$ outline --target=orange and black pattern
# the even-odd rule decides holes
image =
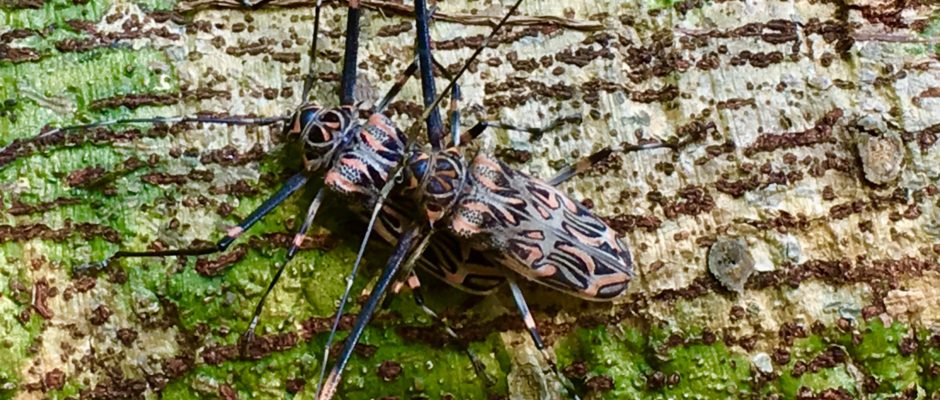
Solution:
[[[461,152],[456,148],[451,148],[443,151],[427,153],[416,149],[411,152],[406,170],[406,179],[409,183],[407,189],[412,192],[417,190],[418,199],[423,199],[423,206],[426,211],[428,221],[433,225],[444,216],[445,211],[452,206],[463,188],[465,171]]]
[[[607,300],[623,295],[633,274],[630,253],[617,238],[613,229],[554,187],[509,167],[492,157],[480,153],[468,166],[458,148],[429,152],[416,146],[407,147],[404,135],[387,116],[373,113],[364,125],[359,125],[346,108],[324,109],[309,105],[300,109],[285,129],[288,134],[299,134],[303,141],[308,168],[316,169],[329,164],[324,179],[326,186],[341,194],[359,199],[359,205],[369,209],[375,204],[393,169],[405,161],[405,183],[382,208],[375,228],[381,237],[393,244],[401,234],[406,221],[422,216],[433,226],[439,222],[446,230],[435,236],[418,265],[447,283],[467,292],[482,294],[491,292],[505,281],[505,267],[529,279],[567,293],[589,300]],[[423,216],[401,211],[412,201],[418,202]]]
[[[342,194],[360,198],[369,209],[378,198],[382,187],[386,184],[389,174],[402,160],[405,149],[404,136],[395,126],[389,118],[376,112],[370,116],[366,124],[356,131],[350,134],[337,152],[332,165],[324,177],[325,184],[333,190]]]
[[[472,249],[469,244],[444,231],[437,234],[432,238],[428,247],[422,256],[417,262],[417,266],[450,285],[465,292],[480,295],[485,295],[491,293],[505,282],[505,270],[486,257],[479,251]],[[398,208],[400,203],[390,201],[383,206],[375,227],[375,232],[388,242],[393,243],[397,242],[409,220],[405,212]]]
[[[450,215],[448,228],[454,235],[467,241],[496,264],[505,266],[531,280],[588,300],[607,300],[623,295],[633,275],[632,262],[628,249],[616,237],[615,231],[583,207],[552,186],[518,171],[487,155],[480,154],[471,162],[465,188]]]

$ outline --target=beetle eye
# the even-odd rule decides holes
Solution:
[[[320,109],[315,106],[304,106],[299,109],[291,116],[289,124],[284,127],[284,135],[300,135],[305,129],[308,126],[315,120],[316,116]]]
[[[313,108],[309,108],[304,110],[300,111],[300,116],[301,127],[306,126],[311,123],[314,119],[318,110]]]
[[[415,171],[417,176],[423,177],[427,172],[428,163],[427,160],[422,160],[415,164]]]

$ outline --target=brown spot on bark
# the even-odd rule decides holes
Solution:
[[[580,379],[586,376],[588,369],[587,364],[583,361],[576,361],[571,364],[565,367],[562,371],[563,374],[570,379],[576,378]]]
[[[785,322],[781,327],[778,332],[778,337],[788,346],[792,346],[795,339],[800,338],[807,338],[807,333],[805,329],[802,325],[797,324],[793,322]]]
[[[226,384],[220,384],[219,387],[219,396],[226,400],[237,400],[238,398],[237,392],[230,386]]]
[[[52,229],[42,224],[30,224],[13,226],[9,225],[0,225],[0,243],[12,241],[26,241],[34,239],[61,241],[76,233],[85,239],[100,237],[110,242],[115,243],[120,242],[120,234],[112,228],[102,225],[87,223],[74,224],[71,220],[66,220],[63,228],[59,229]]]
[[[260,160],[265,156],[264,148],[259,144],[257,144],[245,153],[239,153],[235,146],[227,145],[221,149],[209,151],[202,155],[199,159],[203,164],[218,164],[224,166],[243,165]]]
[[[294,379],[288,379],[285,384],[286,390],[292,394],[296,394],[302,391],[305,386],[306,381],[302,378],[298,378]]]
[[[382,362],[378,368],[377,373],[378,377],[387,382],[392,381],[398,378],[402,371],[402,368],[400,363],[393,361],[387,360]]]
[[[80,204],[82,200],[78,198],[61,197],[52,201],[46,202],[41,202],[36,204],[30,205],[20,202],[18,198],[12,199],[12,203],[10,208],[6,211],[11,215],[18,216],[46,212],[57,208],[60,206]]]
[[[648,232],[654,232],[661,226],[662,222],[659,218],[651,215],[645,216],[627,214],[624,214],[613,217],[600,217],[604,222],[618,232],[622,234],[631,232],[638,228],[644,229]]]
[[[66,379],[65,373],[57,368],[47,373],[46,373],[43,381],[45,389],[54,390],[61,390],[64,386]]]
[[[865,202],[861,200],[856,200],[854,201],[837,205],[830,208],[830,212],[829,214],[832,219],[843,219],[854,213],[858,213],[862,212],[865,208]]]
[[[666,102],[671,101],[677,98],[679,94],[677,86],[669,84],[658,90],[651,89],[641,92],[637,92],[631,93],[631,100],[642,103]]]
[[[261,237],[253,236],[248,239],[250,248],[259,248],[267,246],[275,246],[283,248],[289,248],[293,243],[294,235],[285,233],[273,233],[266,234]],[[309,250],[314,249],[325,250],[329,250],[335,247],[339,243],[328,233],[314,233],[306,235],[300,247],[301,250]]]
[[[228,217],[234,211],[234,207],[231,204],[222,202],[224,203],[220,203],[216,211],[220,216],[224,217]]]
[[[275,52],[270,54],[271,59],[278,62],[286,64],[290,64],[299,63],[301,59],[301,55],[299,53],[287,52]],[[283,97],[289,97],[288,95]],[[283,96],[283,89],[282,94]]]
[[[752,145],[745,149],[745,155],[750,156],[763,152],[770,152],[779,149],[787,149],[797,147],[808,146],[831,141],[832,128],[835,124],[843,115],[843,111],[837,108],[831,111],[817,121],[815,126],[806,130],[798,132],[791,132],[779,134],[762,134]]]
[[[771,357],[774,362],[779,365],[785,365],[789,362],[790,358],[790,352],[785,348],[776,348],[771,356]]]
[[[709,192],[702,187],[690,185],[678,190],[678,196],[679,200],[665,200],[663,206],[665,216],[670,219],[674,219],[680,214],[695,216],[704,213],[710,212],[714,207],[715,203]]]
[[[519,163],[523,163],[528,162],[531,158],[531,154],[529,151],[500,146],[497,147],[494,154],[502,160],[506,162]]]
[[[754,98],[747,99],[743,99],[737,98],[719,102],[714,106],[718,109],[721,110],[725,109],[730,110],[737,110],[744,107],[756,107],[756,102]]]
[[[27,38],[40,33],[37,31],[32,29],[22,28],[18,28],[16,29],[12,29],[1,34],[0,35],[0,43],[8,43],[18,39]]]
[[[126,107],[130,109],[134,109],[143,106],[162,106],[176,104],[179,100],[177,94],[130,94],[95,100],[88,107],[94,110],[97,110],[109,108]]]
[[[96,286],[96,277],[86,275],[81,277],[74,281],[73,286],[79,293],[84,293],[90,290]]]
[[[615,388],[613,379],[609,376],[605,375],[597,375],[587,380],[585,384],[591,392],[606,392]]]
[[[102,43],[99,38],[93,38],[79,39],[70,38],[59,41],[55,43],[56,49],[63,53],[74,52],[85,52],[96,48],[102,45]]]
[[[187,175],[176,175],[164,173],[154,172],[141,176],[141,181],[149,183],[155,185],[166,185],[168,184],[181,185],[187,182]]]
[[[105,172],[104,168],[97,166],[93,166],[80,169],[73,171],[67,176],[66,181],[67,184],[72,187],[78,187],[80,188],[86,186],[90,182],[94,181],[103,176]]]
[[[119,340],[123,345],[128,346],[132,345],[135,340],[137,339],[138,335],[137,331],[127,328],[122,328],[117,331],[117,336]]]
[[[396,36],[402,33],[409,32],[412,28],[412,23],[407,21],[397,24],[384,26],[379,29],[376,35],[380,37],[387,37]]]
[[[50,285],[47,280],[44,278],[34,283],[34,298],[32,306],[41,317],[47,320],[51,319],[54,314],[51,309],[48,308],[46,301],[51,291]]]
[[[112,311],[108,307],[104,305],[100,305],[93,311],[91,316],[89,320],[92,324],[96,326],[104,324],[110,317],[112,315]]]
[[[259,192],[257,188],[253,187],[245,180],[239,180],[231,184],[221,187],[213,187],[209,189],[209,192],[213,194],[226,194],[238,197],[244,197],[256,195]]]
[[[198,259],[194,268],[200,275],[207,276],[215,276],[225,269],[241,260],[247,253],[247,246],[243,245],[239,245],[234,249],[219,256],[214,261],[207,258],[201,257]]]
[[[167,377],[171,379],[179,378],[194,367],[194,361],[192,357],[185,355],[181,355],[174,357],[165,360],[163,364],[163,370]]]
[[[746,315],[745,310],[743,307],[739,306],[733,306],[730,311],[730,318],[732,322],[737,321],[743,319]]]
[[[80,398],[113,399],[140,398],[148,388],[148,382],[142,379],[129,380],[119,376],[120,377],[108,378],[95,385],[94,388],[81,390],[80,394]]]
[[[0,60],[6,60],[14,64],[19,63],[37,60],[41,58],[40,53],[34,49],[15,47],[11,47],[5,44],[0,44]]]
[[[906,337],[901,340],[898,346],[901,354],[905,356],[909,356],[913,354],[917,351],[918,347],[918,343],[915,337]]]

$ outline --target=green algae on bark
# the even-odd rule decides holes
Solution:
[[[5,3],[0,6],[0,19],[3,23],[3,29],[28,29],[41,30],[53,26],[65,26],[68,21],[84,21],[99,22],[113,2],[105,0],[96,0],[85,2],[73,2],[66,0],[43,0],[39,8],[15,8]]]

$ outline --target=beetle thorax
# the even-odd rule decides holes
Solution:
[[[422,150],[412,151],[407,164],[406,173],[407,190],[412,192],[425,209],[429,222],[433,224],[445,216],[458,198],[463,189],[466,179],[466,165],[458,148],[450,148],[442,151],[434,151]]]

